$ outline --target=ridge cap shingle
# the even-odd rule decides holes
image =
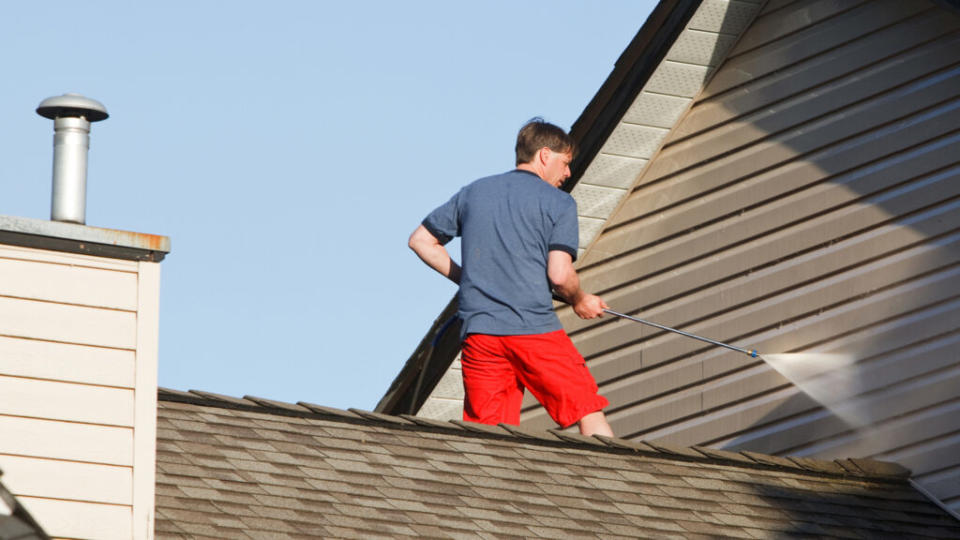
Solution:
[[[465,429],[449,421],[444,421],[423,417],[419,417],[408,414],[401,414],[400,417],[408,420],[420,426],[454,431],[455,432],[461,432]]]
[[[519,426],[491,426],[455,420],[446,422],[404,414],[398,416],[352,408],[345,410],[304,402],[291,403],[248,395],[240,398],[196,390],[186,392],[160,387],[157,400],[195,404],[201,406],[246,410],[260,413],[324,419],[354,423],[379,423],[395,429],[417,429],[439,430],[476,437],[514,440],[519,442],[599,450],[626,455],[642,453],[690,462],[699,462],[745,468],[787,470],[808,475],[848,478],[854,477],[884,481],[906,482],[911,472],[899,464],[864,458],[826,460],[806,457],[774,456],[750,451],[735,452],[698,446],[684,447],[647,441],[635,441],[613,437],[597,436],[588,437],[555,429],[539,432]]]
[[[349,408],[348,411],[364,418],[372,420],[376,420],[401,425],[414,425],[410,420],[402,418],[398,416],[380,413],[354,408]]]
[[[197,395],[206,398],[225,402],[243,406],[252,406],[257,404],[246,399],[209,392],[191,389],[188,393]]]

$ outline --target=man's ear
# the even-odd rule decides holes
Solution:
[[[537,156],[541,164],[546,164],[550,156],[551,150],[547,147],[543,147],[538,151]]]

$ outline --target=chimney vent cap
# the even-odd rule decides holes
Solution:
[[[59,117],[83,117],[90,122],[95,122],[107,119],[109,115],[104,105],[97,101],[75,93],[68,93],[61,96],[56,96],[45,99],[39,105],[35,111],[40,115],[49,119],[55,119]]]

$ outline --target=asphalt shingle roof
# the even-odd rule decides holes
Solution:
[[[42,528],[11,492],[7,488],[0,480],[0,540],[46,540],[50,538]],[[2,471],[0,471],[0,477],[2,477]]]
[[[783,458],[696,448],[672,448],[616,439],[588,438],[563,432],[541,432],[332,409],[308,404],[288,404],[253,398],[238,399],[197,392],[159,391],[156,532],[158,538],[391,538],[404,537],[537,538],[768,538],[789,535],[852,538],[895,536],[914,538],[960,538],[960,523],[911,487],[905,470],[897,465],[867,460],[827,461]]]

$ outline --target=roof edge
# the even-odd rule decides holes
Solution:
[[[171,243],[169,237],[157,235],[94,227],[71,223],[10,216],[0,216],[0,243],[28,247],[130,260],[160,262],[171,249]]]
[[[49,536],[37,521],[9,489],[0,480],[0,537],[13,539],[28,540],[50,540]]]
[[[246,411],[272,415],[322,419],[357,424],[377,424],[394,429],[455,433],[462,436],[491,439],[512,440],[529,444],[574,448],[620,454],[633,454],[754,469],[775,470],[822,477],[868,479],[872,481],[891,483],[908,483],[910,475],[909,470],[895,463],[856,458],[829,461],[809,458],[776,457],[752,452],[735,452],[699,447],[676,447],[663,444],[599,436],[589,437],[560,430],[538,431],[523,427],[503,424],[496,426],[454,420],[446,422],[407,415],[391,415],[356,409],[343,410],[304,402],[289,403],[251,396],[239,398],[195,390],[186,392],[158,387],[158,401],[185,403],[201,406]]]

